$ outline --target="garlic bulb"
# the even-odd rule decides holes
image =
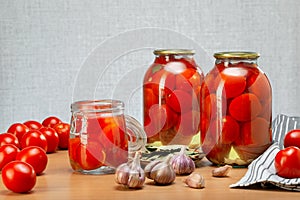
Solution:
[[[201,174],[197,173],[194,173],[190,174],[187,178],[182,181],[187,184],[189,187],[198,189],[206,187],[205,186],[205,182],[204,178]]]
[[[224,165],[226,166],[219,167],[212,170],[212,176],[217,177],[224,177],[228,176],[228,175],[232,168],[232,166],[228,165]]]
[[[163,161],[153,161],[148,164],[145,168],[145,172],[148,178],[154,180],[155,184],[162,185],[166,185],[170,184],[175,181],[176,175],[176,174],[170,163],[170,161],[172,157],[172,155],[170,155]]]
[[[175,155],[171,161],[173,168],[177,175],[187,175],[192,173],[195,169],[195,164],[193,160],[188,156],[185,153],[185,146],[182,146],[181,150],[178,155]]]
[[[145,174],[143,169],[141,168],[140,163],[140,155],[137,151],[135,155],[135,156],[131,162],[121,164],[116,170],[115,177],[115,179],[116,183],[121,184],[128,187],[129,188],[142,188],[145,181]]]

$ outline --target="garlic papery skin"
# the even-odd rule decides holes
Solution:
[[[146,165],[144,169],[145,175],[147,178],[152,179],[150,175],[151,175],[151,170],[158,164],[162,162],[163,161],[155,160],[153,161],[152,161]]]
[[[115,182],[119,184],[126,185],[127,185],[127,184],[129,177],[130,168],[128,163],[124,163],[120,165],[119,165],[116,170],[115,175]]]
[[[150,178],[154,180],[155,184],[162,185],[167,185],[173,183],[176,177],[176,174],[173,168],[170,163],[170,159],[174,156],[170,155],[162,162],[160,162],[153,167],[150,172]]]
[[[193,188],[200,189],[205,187],[205,182],[204,178],[201,174],[197,173],[194,173],[190,174],[187,178],[182,181],[190,187]]]
[[[185,153],[185,146],[182,146],[181,150],[178,154],[173,157],[171,162],[174,170],[177,175],[187,175],[192,173],[195,169],[195,164],[193,160],[188,156]]]
[[[140,153],[138,152],[136,152],[135,156],[131,162],[124,163],[122,164],[116,169],[115,178],[116,183],[121,184],[129,188],[138,189],[143,187],[145,180],[145,174],[143,169],[141,168],[140,163]]]

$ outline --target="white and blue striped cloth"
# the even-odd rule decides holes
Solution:
[[[256,184],[261,184],[262,186],[266,186],[271,184],[284,189],[289,190],[300,191],[300,178],[288,179],[283,178],[277,175],[274,164],[274,160],[275,156],[279,150],[283,148],[283,139],[286,133],[291,130],[296,129],[300,129],[300,117],[290,117],[281,114],[277,116],[272,125],[273,134],[273,138],[274,144],[269,147],[263,154],[252,162],[248,167],[248,169],[245,175],[241,180],[234,184],[230,185],[231,188],[238,187],[247,187]]]

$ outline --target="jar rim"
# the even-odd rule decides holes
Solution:
[[[189,49],[157,49],[152,52],[156,55],[193,55],[195,54],[195,50]]]
[[[71,110],[72,112],[76,111],[93,112],[113,112],[117,111],[124,110],[124,104],[123,102],[119,100],[109,99],[104,99],[102,100],[85,100],[77,101],[71,104]]]
[[[259,56],[260,58],[260,54],[256,52],[244,51],[230,51],[228,52],[219,52],[214,54],[214,57],[217,59],[257,59]]]

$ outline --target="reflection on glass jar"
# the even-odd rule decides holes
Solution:
[[[215,164],[247,165],[253,160],[263,153],[272,144],[271,126],[272,114],[272,93],[270,84],[267,77],[257,64],[258,54],[253,52],[221,52],[213,54],[216,59],[214,67],[206,76],[201,89],[201,136],[202,148],[209,160]]]
[[[201,69],[197,66],[193,57],[195,51],[191,50],[170,49],[168,50],[154,50],[155,58],[154,62],[147,71],[144,77],[143,87],[144,115],[144,126],[147,137],[148,144],[156,146],[178,144],[183,145],[187,145],[192,148],[200,147],[200,135],[199,131],[200,119],[200,88],[204,77]]]

